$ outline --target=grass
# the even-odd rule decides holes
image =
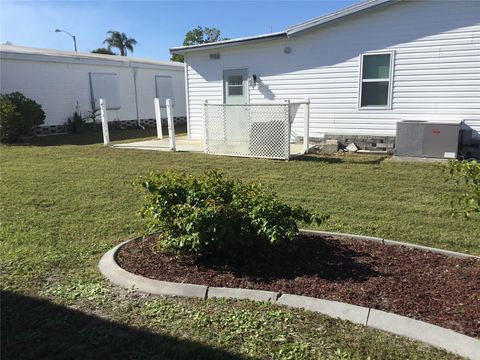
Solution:
[[[257,179],[270,185],[288,202],[332,215],[322,229],[378,236],[457,251],[480,254],[479,219],[449,218],[447,197],[456,191],[451,184],[445,183],[440,167],[429,164],[395,163],[378,156],[355,155],[329,156],[310,156],[290,162],[218,157],[199,154],[154,152],[105,148],[100,145],[101,133],[36,138],[20,145],[1,147],[1,218],[0,237],[1,281],[5,300],[2,309],[2,340],[13,352],[12,358],[19,358],[16,350],[22,349],[23,358],[41,358],[42,347],[25,347],[24,344],[46,338],[60,343],[61,334],[78,333],[65,318],[85,325],[85,331],[65,342],[74,348],[84,346],[79,352],[87,359],[92,348],[87,346],[93,333],[98,335],[100,345],[116,352],[117,358],[133,357],[128,348],[142,350],[133,340],[120,347],[120,339],[143,338],[145,351],[137,358],[145,358],[161,344],[178,353],[178,358],[193,358],[192,354],[215,354],[220,358],[368,358],[452,358],[444,353],[403,339],[310,313],[255,303],[146,298],[110,287],[98,273],[96,266],[101,255],[115,244],[141,232],[142,224],[134,214],[139,207],[139,194],[128,184],[137,176],[155,170],[175,169],[197,174],[208,168],[222,168],[230,175],[248,179]],[[134,130],[119,135],[126,138],[151,136]],[[110,337],[102,338],[106,328]]]

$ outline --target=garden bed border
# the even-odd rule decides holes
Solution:
[[[381,330],[397,335],[407,337],[470,359],[480,359],[480,340],[436,325],[387,312],[351,304],[311,297],[259,290],[235,288],[210,287],[205,285],[169,282],[151,279],[128,272],[119,266],[116,260],[116,255],[120,248],[131,241],[142,239],[144,237],[138,237],[126,241],[116,246],[103,255],[99,263],[99,271],[112,283],[121,287],[152,295],[186,297],[207,299],[212,298],[220,298],[243,299],[269,302],[296,308],[300,308]],[[300,230],[304,233],[309,234],[343,236],[379,242],[389,245],[400,245],[443,254],[448,256],[464,258],[479,257],[470,255],[383,239],[364,236],[309,230]]]

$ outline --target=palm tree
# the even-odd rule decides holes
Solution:
[[[103,43],[108,45],[109,49],[111,47],[119,49],[121,56],[127,56],[127,50],[133,53],[133,46],[137,44],[137,41],[133,38],[128,38],[124,32],[114,31],[111,30],[106,33],[110,35],[107,39],[105,39]]]

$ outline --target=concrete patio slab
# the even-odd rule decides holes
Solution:
[[[168,137],[161,139],[145,140],[141,141],[116,144],[111,146],[115,148],[130,149],[144,150],[161,151],[170,151],[170,145]],[[175,140],[176,144],[176,151],[183,152],[204,152],[204,145],[203,141],[195,140],[189,140],[186,135],[184,136],[176,136]]]
[[[161,139],[146,140],[112,144],[111,147],[115,148],[126,149],[148,150],[155,151],[171,151],[168,137],[167,137],[160,140]],[[205,153],[205,145],[203,140],[189,140],[186,135],[175,136],[176,150],[178,152],[190,152]],[[290,156],[293,158],[303,155],[303,144],[293,143],[290,147]]]

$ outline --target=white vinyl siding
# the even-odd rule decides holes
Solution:
[[[395,136],[396,122],[405,119],[418,119],[438,121],[453,121],[466,119],[469,126],[480,132],[480,1],[402,1],[354,18],[285,40],[273,40],[259,44],[238,46],[220,50],[221,56],[218,61],[210,61],[208,52],[189,53],[187,71],[189,90],[191,138],[199,140],[203,137],[203,100],[220,104],[223,100],[222,71],[227,68],[248,68],[251,74],[257,74],[261,83],[254,88],[249,89],[249,103],[311,98],[310,133],[312,137],[320,137],[326,134]],[[373,52],[394,52],[391,85],[391,109],[359,109],[359,90],[360,56]],[[303,132],[302,113],[301,108],[292,127],[292,132],[301,136]],[[286,46],[291,48],[291,54],[283,53]]]

